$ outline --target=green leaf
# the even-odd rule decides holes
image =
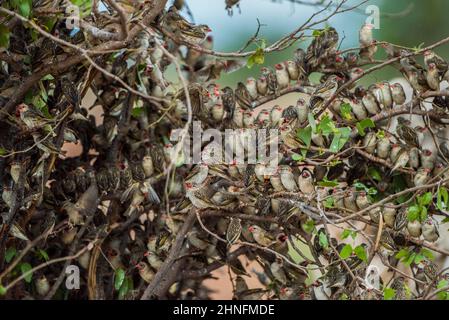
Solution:
[[[255,53],[250,56],[247,61],[247,67],[250,68],[255,64],[263,64],[264,62],[264,49],[260,47],[255,50]]]
[[[316,38],[316,37],[320,37],[324,32],[323,30],[314,30],[312,34],[312,36]]]
[[[431,192],[426,192],[426,193],[419,197],[418,196],[419,202],[422,206],[427,205],[432,201],[433,196]]]
[[[383,299],[386,300],[391,300],[395,297],[396,293],[396,290],[395,290],[391,288],[385,288],[383,292]]]
[[[324,207],[327,208],[333,208],[334,206],[334,198],[331,196],[327,198],[324,202]]]
[[[7,293],[7,289],[2,285],[0,285],[0,296],[5,295]]]
[[[116,290],[119,290],[123,284],[124,280],[125,280],[125,276],[126,274],[124,270],[120,268],[119,268],[115,270],[115,272],[114,285]]]
[[[336,179],[332,180],[328,180],[327,177],[324,177],[323,180],[318,182],[318,185],[322,187],[334,187],[338,186],[338,183]]]
[[[448,203],[449,195],[447,190],[445,187],[441,187],[438,189],[437,198],[437,208],[441,210],[446,210]]]
[[[346,259],[350,257],[352,255],[353,249],[351,245],[350,244],[346,244],[342,249],[339,254],[342,259]]]
[[[8,28],[4,25],[0,25],[0,47],[7,48],[9,47],[10,39],[10,32]]]
[[[409,207],[408,206],[407,216],[408,220],[412,222],[413,221],[417,220],[419,217],[420,209],[417,205],[413,205]]]
[[[38,252],[39,256],[45,261],[49,261],[49,257],[46,251],[45,251],[41,249],[39,249]]]
[[[343,128],[338,128],[336,133],[334,135],[333,139],[329,148],[331,152],[337,152],[341,150],[347,141],[350,135],[351,129],[347,127],[341,127]]]
[[[359,245],[354,248],[354,252],[359,259],[363,261],[367,261],[368,259],[367,254],[365,248],[361,245]]]
[[[355,239],[357,236],[357,231],[348,229],[346,229],[342,232],[341,237],[343,239],[345,239],[349,237],[350,235],[352,239]]]
[[[427,207],[422,207],[420,214],[420,221],[423,222],[427,219],[428,214],[427,213],[428,209],[427,211]]]
[[[400,260],[400,259],[408,257],[409,255],[410,254],[408,249],[401,249],[395,256],[395,258]]]
[[[295,153],[293,154],[292,154],[291,158],[293,159],[291,160],[298,161],[302,161],[303,159],[304,158],[300,155]]]
[[[365,129],[368,128],[374,128],[375,126],[375,125],[372,119],[368,118],[366,119],[364,119],[359,122],[357,122],[356,127],[360,136],[365,136]]]
[[[314,133],[317,133],[317,127],[316,122],[312,113],[310,111],[308,114],[308,121],[312,129],[313,134]]]
[[[132,290],[133,286],[133,282],[132,278],[128,277],[126,277],[122,284],[122,286],[120,287],[118,295],[119,299],[123,299],[130,290]]]
[[[310,147],[311,143],[312,129],[310,126],[305,127],[307,128],[300,129],[298,130],[297,135],[300,140],[303,141],[307,148]]]
[[[434,260],[434,256],[432,252],[433,251],[429,251],[431,250],[425,248],[421,248],[420,253],[426,257],[426,258],[430,260]]]
[[[404,259],[403,263],[405,264],[403,265],[409,266],[414,262],[416,255],[416,254],[417,253],[413,252],[406,258],[408,259]]]
[[[413,262],[414,264],[418,264],[422,262],[424,259],[425,261],[425,257],[421,254],[416,254],[416,255]]]
[[[0,155],[5,155],[7,153],[6,149],[5,149],[1,147],[0,148]]]
[[[340,106],[340,114],[342,115],[343,119],[350,121],[353,117],[352,116],[352,108],[350,104],[348,103],[342,103]]]
[[[19,1],[21,2],[19,6],[19,11],[21,15],[27,18],[29,17],[31,12],[31,8],[32,4],[31,5],[31,0],[23,0]]]
[[[315,222],[311,219],[308,220],[304,223],[302,225],[304,231],[308,233],[312,233],[315,229]]]
[[[131,113],[132,117],[137,118],[139,118],[143,112],[144,110],[144,108],[142,107],[136,107],[132,109]]]
[[[373,167],[369,167],[368,170],[368,174],[373,180],[382,181],[382,178],[380,172],[376,169],[378,168]]]
[[[5,259],[6,263],[9,263],[13,258],[16,254],[17,252],[15,247],[9,247],[5,253]]]
[[[442,291],[437,294],[439,300],[447,300],[449,299],[449,295],[447,291]],[[437,285],[437,289],[441,289],[446,288],[449,284],[449,282],[446,280],[440,280]]]
[[[319,125],[318,126],[319,131],[321,131],[323,135],[327,137],[335,131],[335,125],[333,121],[328,117],[330,116],[325,115],[320,121]]]
[[[32,269],[32,266],[28,263],[22,263],[20,266],[20,268],[22,275],[28,273],[24,278],[26,282],[30,283],[31,282],[33,273],[29,273],[28,272]]]
[[[319,232],[319,244],[324,248],[328,248],[329,244],[326,234],[323,232]]]

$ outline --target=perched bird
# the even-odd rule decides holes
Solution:
[[[396,129],[396,131],[402,140],[407,144],[412,146],[419,147],[419,141],[417,132],[411,127],[411,121],[408,120],[402,117],[398,117],[397,119],[398,123]]]
[[[295,81],[296,81],[299,79],[300,75],[300,70],[296,62],[291,60],[289,60],[285,62],[285,63],[288,73],[290,80]]]
[[[236,99],[234,93],[234,92],[231,87],[226,87],[222,89],[222,92],[221,96],[223,104],[224,109],[227,113],[231,119],[232,119],[236,105]]]
[[[428,168],[419,168],[415,175],[413,179],[414,186],[418,187],[421,186],[422,186],[429,180],[430,176],[432,170]]]
[[[406,96],[403,88],[401,84],[399,83],[395,83],[390,86],[393,100],[396,105],[402,105],[406,100]]]
[[[150,283],[154,277],[155,275],[155,273],[154,272],[146,262],[140,261],[136,266],[137,269],[140,276],[146,283]]]
[[[361,28],[359,31],[359,42],[361,47],[369,46],[372,43],[373,39],[373,33],[372,31],[374,27],[375,26],[369,23],[365,23]]]
[[[261,246],[266,247],[268,247],[274,243],[274,242],[269,236],[267,232],[260,227],[256,225],[253,225],[249,227],[249,231],[251,232],[253,236],[255,241]]]
[[[435,161],[435,157],[434,153],[431,150],[427,149],[423,149],[420,155],[421,165],[424,168],[433,169],[434,167]]]
[[[236,90],[235,88],[235,98],[238,103],[240,107],[245,108],[245,109],[252,108],[252,98],[246,86],[242,82],[238,82]]]
[[[392,203],[386,203],[383,207],[382,211],[383,215],[383,219],[386,225],[387,226],[391,228],[392,228],[394,227],[394,223],[397,211],[396,208],[394,208]]]
[[[270,69],[266,67],[262,67],[264,68],[261,68],[262,75],[266,78],[268,92],[266,92],[270,94],[274,94],[277,96],[279,93],[279,88],[276,74]]]
[[[290,82],[290,78],[286,65],[283,63],[279,63],[275,65],[275,72],[278,90],[281,90],[288,87]]]
[[[316,96],[325,100],[329,99],[337,90],[339,85],[338,82],[339,77],[335,75],[331,75],[325,82],[318,86],[316,88],[312,96]]]
[[[430,64],[434,64],[437,70],[439,75],[442,76],[448,71],[448,63],[441,57],[431,50],[426,50],[423,54],[424,58],[424,62],[428,69],[429,67],[430,69]]]
[[[287,191],[291,192],[295,192],[299,191],[297,184],[295,180],[296,180],[292,170],[290,166],[284,165],[280,166],[279,167],[279,172],[281,181],[283,186]]]
[[[428,69],[426,73],[426,78],[427,84],[431,90],[438,90],[440,86],[440,80],[438,70],[435,64],[436,63],[429,63],[428,65]]]
[[[394,164],[390,172],[392,173],[396,170],[400,168],[404,168],[407,164],[410,158],[409,150],[406,148],[401,148],[396,157],[395,158]]]
[[[430,242],[434,242],[438,240],[439,236],[438,225],[436,221],[433,218],[429,217],[422,223],[422,234],[425,240]]]
[[[248,77],[250,78],[247,78],[245,85],[250,97],[251,97],[252,100],[256,100],[258,96],[256,81],[253,77]]]
[[[370,44],[366,46],[361,48],[359,52],[359,56],[364,59],[366,59],[370,61],[373,61],[373,58],[378,49],[377,46],[377,42],[376,40],[372,40]]]
[[[228,245],[231,245],[235,243],[240,237],[242,229],[241,221],[239,218],[235,218],[231,217],[228,226],[226,234],[226,239],[228,243]]]
[[[299,190],[305,194],[309,196],[313,194],[315,190],[315,189],[312,172],[307,168],[304,168],[298,178],[298,182]]]
[[[268,85],[266,76],[262,75],[257,79],[256,84],[257,90],[259,95],[264,96],[268,93]]]
[[[407,229],[411,237],[420,237],[421,233],[421,224],[419,220],[415,220],[413,221],[408,221],[407,225]]]

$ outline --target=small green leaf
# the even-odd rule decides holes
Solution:
[[[428,209],[427,211],[427,207],[422,207],[420,214],[420,221],[423,222],[427,219],[428,214],[427,213]]]
[[[27,274],[24,279],[25,279],[25,281],[29,283],[31,282],[33,273],[32,272],[28,273],[32,268],[32,266],[28,263],[22,263],[20,266],[20,268],[22,275]]]
[[[9,30],[5,25],[1,24],[0,27],[0,47],[7,48],[9,47],[10,39],[10,32]]]
[[[367,261],[368,259],[367,254],[365,248],[361,245],[359,245],[354,248],[354,252],[359,259],[363,261]]]
[[[433,251],[429,251],[431,250],[425,248],[421,248],[420,253],[426,257],[426,258],[430,260],[434,260],[434,256],[432,252]]]
[[[131,113],[132,117],[137,118],[139,118],[143,112],[144,110],[144,108],[142,107],[136,107],[132,109]]]
[[[120,268],[116,269],[115,271],[114,286],[116,290],[120,290],[121,286],[122,286],[125,279],[125,276],[126,274],[124,270]]]
[[[351,245],[350,244],[346,244],[341,250],[339,254],[342,259],[346,259],[350,257],[352,255],[353,249]]]
[[[419,203],[424,206],[424,205],[428,205],[432,200],[433,196],[431,192],[426,192],[426,193],[419,197]]]
[[[345,239],[349,237],[349,236],[353,239],[355,239],[357,236],[357,231],[348,229],[346,229],[342,232],[341,237],[343,239]]]
[[[308,114],[308,121],[312,129],[313,134],[314,133],[317,133],[317,127],[316,122],[312,113],[310,111]]]
[[[360,136],[365,136],[365,129],[368,128],[374,128],[375,126],[375,125],[372,119],[368,118],[366,119],[361,120],[363,121],[357,122],[356,127]]]
[[[318,126],[319,131],[321,131],[323,135],[327,137],[328,136],[334,132],[336,128],[334,122],[328,117],[330,116],[325,115],[320,121],[319,125]]]
[[[328,197],[324,202],[324,207],[327,208],[333,208],[334,206],[334,199],[331,195],[331,197]]]
[[[409,250],[407,249],[401,249],[395,256],[395,258],[401,260],[399,259],[405,258],[409,256]]]
[[[307,128],[300,129],[298,130],[297,135],[300,140],[303,141],[307,148],[310,147],[311,143],[312,129],[310,126],[305,127]]]
[[[414,252],[412,252],[408,257],[408,258],[403,261],[404,265],[409,266],[413,263],[417,254]]]
[[[119,299],[123,299],[130,290],[132,290],[133,286],[133,282],[132,278],[128,277],[126,277],[122,284],[122,285],[119,290],[118,297]]]
[[[247,67],[250,68],[255,64],[263,64],[264,62],[264,49],[260,47],[255,50],[254,54],[253,54],[248,58],[247,63]]]
[[[5,253],[5,259],[6,263],[9,263],[13,258],[16,254],[17,252],[15,247],[9,247]]]
[[[45,251],[41,249],[38,250],[38,255],[45,261],[49,261],[49,257],[46,251]]]
[[[327,177],[324,177],[323,180],[318,182],[318,185],[322,187],[334,187],[338,186],[338,183],[336,179],[332,180],[328,180]]]
[[[304,223],[302,225],[304,231],[308,233],[312,233],[315,229],[315,222],[311,219],[308,220]]]
[[[441,210],[446,210],[448,203],[449,195],[447,190],[445,187],[441,187],[438,189],[437,198],[437,208]]]
[[[2,296],[6,294],[7,293],[7,289],[2,285],[0,285],[0,296]]]
[[[407,216],[408,220],[412,222],[413,221],[417,220],[419,217],[420,209],[417,205],[413,205],[409,207],[408,206]]]
[[[413,262],[414,264],[418,264],[422,262],[424,259],[425,261],[425,257],[421,254],[416,254],[416,255]]]
[[[328,248],[329,245],[327,237],[325,233],[323,232],[319,232],[319,241],[320,245],[324,248]]]
[[[374,180],[378,181],[382,181],[382,178],[380,172],[376,169],[378,168],[373,167],[369,167],[368,170],[368,175]]]
[[[5,155],[7,153],[6,149],[5,149],[1,147],[0,148],[0,155]]]
[[[312,36],[316,38],[321,36],[324,32],[323,30],[314,30],[312,34]]]
[[[344,119],[349,121],[352,120],[352,108],[350,104],[348,103],[342,103],[340,106],[340,113]]]
[[[396,293],[396,290],[395,290],[391,288],[385,288],[383,292],[383,299],[386,300],[391,300],[395,297]]]
[[[302,161],[303,157],[301,155],[294,153],[293,155],[292,153],[292,157],[291,155],[292,160],[297,161]]]

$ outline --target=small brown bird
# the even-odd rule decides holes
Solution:
[[[399,83],[394,83],[394,84],[390,86],[393,100],[396,105],[401,105],[406,102],[406,97],[405,92],[401,84]]]
[[[259,95],[264,96],[268,93],[268,87],[267,78],[263,75],[262,75],[257,79],[256,83],[257,89]]]
[[[429,87],[433,90],[438,90],[440,86],[440,83],[439,72],[435,64],[436,63],[429,63],[428,65],[428,69],[426,73],[426,80]]]
[[[438,240],[439,236],[439,234],[437,222],[430,217],[429,217],[423,222],[422,227],[422,234],[425,240],[430,242],[434,242]]]
[[[231,217],[228,226],[226,234],[226,239],[228,243],[228,247],[229,246],[235,243],[240,237],[242,230],[241,220],[239,218],[235,218]]]
[[[438,71],[438,75],[443,76],[448,70],[448,63],[441,57],[431,50],[426,50],[423,55],[424,57],[424,62],[428,69],[432,63],[433,63]]]
[[[275,65],[275,73],[277,84],[278,90],[281,90],[286,88],[289,86],[290,80],[289,74],[285,64],[283,63],[279,63]]]
[[[365,47],[371,45],[373,40],[373,33],[372,31],[374,27],[373,25],[369,23],[365,23],[361,28],[359,32],[359,42],[361,47]]]
[[[241,82],[239,82],[236,89],[235,90],[235,98],[238,103],[240,107],[247,109],[251,109],[252,107],[253,102],[250,94],[245,85]]]
[[[304,168],[298,178],[298,185],[301,192],[308,196],[314,194],[315,190],[315,189],[312,172],[307,168]]]
[[[402,117],[398,117],[397,119],[398,123],[396,129],[396,131],[401,139],[406,143],[412,146],[419,147],[419,141],[418,136],[416,132],[411,126],[411,121],[406,119]]]

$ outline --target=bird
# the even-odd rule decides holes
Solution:
[[[257,89],[256,80],[252,77],[248,77],[250,78],[247,78],[245,85],[250,97],[251,97],[252,100],[256,100],[258,97],[258,93]]]
[[[414,220],[412,221],[408,221],[407,224],[407,229],[410,235],[410,236],[415,237],[417,238],[421,236],[421,222],[418,220]]]
[[[277,97],[279,93],[279,88],[276,74],[269,68],[265,67],[264,66],[261,70],[262,75],[265,77],[267,85],[267,93],[271,94],[275,94]]]
[[[335,75],[331,75],[325,82],[315,88],[315,90],[313,93],[313,95],[325,100],[329,99],[330,97],[334,95],[338,88],[338,81],[339,77]]]
[[[274,243],[273,239],[270,238],[268,233],[260,227],[256,225],[250,225],[249,230],[252,234],[257,244],[264,247],[268,247],[272,245]]]
[[[391,203],[386,203],[383,207],[382,209],[383,217],[385,223],[388,227],[392,228],[394,227],[394,223],[397,211],[393,204]]]
[[[235,96],[235,99],[238,103],[241,108],[247,109],[251,109],[252,107],[253,102],[250,94],[248,90],[245,85],[241,82],[237,83],[237,87],[234,92]]]
[[[154,271],[150,268],[149,264],[148,264],[145,262],[142,261],[135,265],[141,278],[147,283],[151,283],[155,275]]]
[[[295,180],[296,180],[292,170],[290,166],[286,165],[283,165],[279,166],[279,173],[282,184],[287,191],[291,192],[295,192],[299,191],[299,189]]]
[[[438,90],[440,86],[440,81],[439,72],[437,68],[435,63],[430,63],[429,62],[428,67],[426,74],[426,79],[428,87],[433,90]]]
[[[396,157],[395,158],[394,164],[392,168],[391,169],[390,173],[392,173],[396,170],[400,168],[404,168],[407,164],[410,158],[409,150],[406,148],[401,148]]]
[[[408,120],[402,117],[398,117],[397,119],[398,123],[397,124],[396,131],[400,138],[407,144],[412,146],[419,147],[419,141],[417,132],[411,127],[411,121]]]
[[[399,83],[395,83],[390,86],[393,100],[396,105],[402,105],[406,100],[406,96],[403,88],[401,84]]]
[[[441,57],[431,50],[425,50],[423,54],[424,60],[425,65],[429,68],[430,64],[434,64],[440,76],[443,76],[448,70],[448,63]]]
[[[426,241],[433,242],[437,241],[440,235],[438,229],[438,224],[433,218],[429,217],[422,223],[422,233],[423,237]]]
[[[286,65],[283,63],[279,63],[275,65],[275,73],[278,91],[284,89],[288,87],[290,82],[290,78]]]
[[[371,45],[371,44],[373,40],[373,33],[372,31],[374,27],[375,26],[369,23],[365,23],[361,28],[359,31],[359,42],[361,47],[365,47]]]
[[[315,190],[315,189],[312,172],[307,168],[304,168],[298,178],[298,182],[299,190],[305,194],[309,196],[313,194]]]
[[[235,243],[240,237],[242,230],[241,220],[238,218],[231,217],[227,228],[226,235],[226,239],[228,243],[228,247],[229,246]]]

